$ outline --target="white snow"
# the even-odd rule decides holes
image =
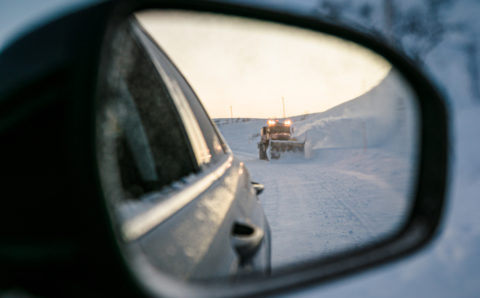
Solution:
[[[263,161],[258,158],[257,144],[261,127],[265,125],[267,119],[216,119],[216,123],[236,156],[245,162],[253,180],[265,184],[265,191],[259,196],[272,229],[272,262],[274,270],[283,265],[307,261],[313,258],[364,245],[394,232],[403,221],[409,208],[411,187],[410,182],[414,175],[416,138],[415,134],[416,108],[412,103],[409,91],[395,72],[392,72],[376,87],[366,94],[322,113],[297,116],[292,118],[297,140],[307,139],[308,156],[292,153],[283,154],[279,160]]]

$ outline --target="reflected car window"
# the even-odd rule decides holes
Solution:
[[[104,133],[110,133],[111,139],[114,143],[121,181],[127,197],[138,197],[145,193],[158,189],[192,173],[196,171],[196,167],[188,141],[177,114],[159,74],[131,30],[129,25],[119,32],[116,42],[121,43],[121,51],[113,54],[118,56],[109,72],[106,93],[107,102],[106,117],[109,128]]]

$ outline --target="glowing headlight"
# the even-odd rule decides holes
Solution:
[[[285,120],[284,124],[288,126],[292,124],[291,120]]]

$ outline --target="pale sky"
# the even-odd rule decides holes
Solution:
[[[381,57],[362,47],[335,37],[303,29],[272,23],[229,16],[171,11],[147,11],[136,15],[141,23],[174,62],[198,95],[212,118],[229,118],[231,105],[234,117],[269,118],[283,116],[282,97],[285,99],[286,115],[291,116],[324,111],[339,104],[362,95],[378,84],[389,72],[391,65]]]

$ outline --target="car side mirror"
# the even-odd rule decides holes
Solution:
[[[253,180],[251,183],[256,193],[256,195],[260,195],[264,190],[264,185],[257,182],[253,182]]]
[[[428,80],[411,61],[374,37],[310,17],[228,4],[217,6],[206,3],[191,5],[183,3],[158,6],[159,10],[136,13],[134,21],[148,52],[169,56],[192,86],[236,157],[244,161],[252,178],[266,184],[250,183],[257,195],[262,193],[262,205],[270,224],[261,229],[262,235],[255,244],[256,255],[249,255],[250,274],[245,274],[245,262],[240,262],[242,270],[221,273],[217,278],[207,278],[209,286],[208,296],[245,295],[262,293],[347,274],[393,260],[419,249],[432,238],[440,220],[443,206],[447,166],[447,117],[443,99]],[[154,284],[167,282],[163,276],[178,275],[175,268],[164,269],[155,256],[143,255],[142,249],[130,250],[130,246],[143,246],[140,235],[138,244],[122,243],[129,265],[148,290],[158,287],[143,279],[146,271],[160,272]],[[294,243],[282,241],[289,226],[301,222],[312,215],[318,221],[303,225],[305,230],[324,235],[321,243],[335,243],[330,250],[311,240],[296,240],[294,244],[306,246],[315,254],[291,257],[281,253]],[[214,257],[216,249],[211,245],[204,258],[197,259],[198,264],[216,264],[220,273],[223,265]],[[119,47],[111,48],[107,36],[103,61],[115,65]],[[171,286],[171,293],[182,296],[185,290],[204,286],[186,282],[181,287]],[[285,199],[288,212],[278,217],[278,199],[284,193],[290,194]],[[299,213],[297,204],[305,203],[307,197],[314,203],[323,202],[323,207],[311,205]],[[277,103],[261,100],[259,96],[277,98]],[[281,112],[280,97],[284,113],[271,114],[274,106]],[[319,107],[333,97],[338,98],[328,106]],[[159,68],[155,55],[151,53],[152,65]],[[221,277],[237,280],[234,287]],[[226,86],[240,86],[229,94]],[[267,254],[256,252],[263,245]],[[328,236],[327,230],[332,230],[338,236]],[[113,221],[123,222],[112,212]],[[171,77],[161,69],[160,76]],[[288,155],[301,153],[301,159]],[[220,220],[226,220],[221,213],[217,212]],[[189,232],[185,232],[182,237],[188,239]],[[182,9],[191,9],[196,12],[186,12]],[[239,142],[241,133],[246,136]],[[271,39],[272,44],[262,43]],[[220,93],[224,98],[215,98]]]

